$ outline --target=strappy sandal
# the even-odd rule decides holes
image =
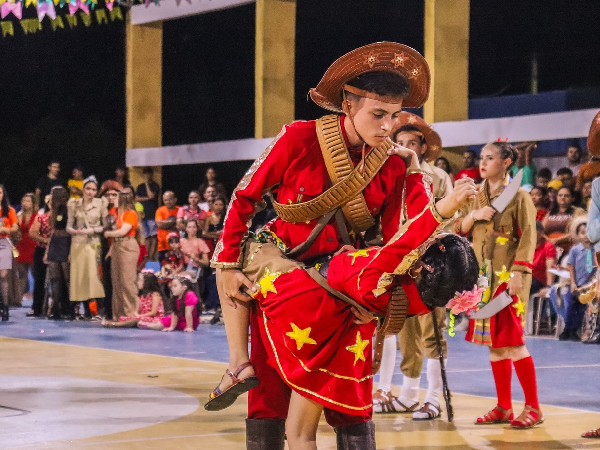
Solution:
[[[227,369],[224,376],[227,375],[233,380],[233,384],[229,388],[224,391],[221,391],[218,385],[210,395],[209,400],[204,406],[205,410],[210,411],[217,411],[222,410],[232,405],[239,396],[252,389],[258,385],[259,381],[255,374],[244,379],[238,378],[238,375],[245,369],[252,366],[252,362],[248,362],[241,364],[233,373]]]
[[[373,411],[376,413],[397,413],[399,412],[395,406],[400,404],[397,402],[397,398],[391,392],[387,392],[380,389],[373,394]]]
[[[474,424],[477,425],[498,424],[511,423],[514,417],[512,409],[506,410],[498,405],[483,416],[477,418]]]
[[[536,409],[529,405],[525,405],[523,412],[515,419],[510,422],[512,428],[517,429],[529,429],[534,427],[544,422],[544,418],[540,410]]]
[[[417,421],[428,420],[432,420],[441,416],[441,411],[439,405],[435,405],[429,402],[425,402],[420,408],[413,413],[413,420]]]
[[[582,438],[600,438],[600,428],[598,429],[589,430],[581,435]]]

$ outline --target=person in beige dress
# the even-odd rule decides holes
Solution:
[[[70,277],[70,302],[83,302],[85,310],[85,318],[91,318],[89,299],[103,298],[105,294],[102,281],[100,236],[103,230],[107,213],[107,202],[105,198],[95,198],[98,190],[97,180],[93,175],[84,180],[82,199],[71,198],[67,204],[68,212],[67,232],[72,235],[72,241],[70,253],[71,270]]]
[[[139,246],[135,236],[139,234],[138,225],[138,217],[136,212],[132,193],[123,191],[119,193],[118,208],[114,208],[110,213],[115,216],[115,228],[104,232],[104,236],[113,239],[109,253],[111,257],[111,274],[113,290],[112,301],[112,308],[113,320],[117,320],[122,316],[132,317],[138,313],[138,289],[136,284],[137,276],[137,264],[139,256]]]

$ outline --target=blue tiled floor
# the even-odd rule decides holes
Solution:
[[[105,329],[97,322],[68,322],[26,318],[25,314],[28,308],[11,309],[11,320],[7,323],[0,323],[0,336],[51,342],[89,347],[221,362],[227,362],[227,348],[224,326],[201,325],[196,333],[171,332],[167,333],[134,329]],[[542,403],[588,410],[600,411],[600,346],[538,338],[527,338],[527,346],[535,361],[538,375],[539,398]],[[457,332],[456,336],[449,339],[448,381],[452,391],[479,396],[495,397],[495,393],[487,349],[464,342],[464,333]],[[516,376],[513,372],[513,396],[515,400],[522,400],[523,396]],[[392,382],[399,385],[403,380],[397,368]],[[422,387],[426,387],[425,376],[422,376]],[[493,406],[492,399],[489,406]]]

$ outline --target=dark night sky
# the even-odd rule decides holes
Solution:
[[[103,179],[109,176],[115,165],[124,163],[125,136],[125,30],[122,21],[107,25],[52,31],[46,28],[37,34],[25,36],[17,29],[14,37],[0,38],[0,159],[0,177],[15,201],[24,191],[32,189],[51,156],[62,160],[65,174],[78,162]],[[165,145],[252,137],[254,118],[254,4],[164,23],[163,132]],[[480,97],[527,93],[530,87],[530,65],[533,52],[539,56],[539,91],[600,87],[600,2],[596,0],[542,2],[531,0],[501,0],[493,2],[473,1],[471,5],[470,97]],[[395,40],[423,51],[423,0],[372,0],[368,2],[353,0],[299,0],[297,8],[296,71],[296,118],[311,119],[323,114],[319,108],[306,101],[306,92],[318,82],[323,72],[336,57],[358,46],[380,40]],[[205,166],[165,167],[165,186],[174,188],[181,195],[199,184]],[[229,187],[233,187],[249,163],[224,163],[217,165]]]

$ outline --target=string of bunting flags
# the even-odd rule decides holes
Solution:
[[[134,2],[130,0],[104,0],[105,8],[98,8],[98,0],[0,0],[0,19],[8,18],[14,20],[0,20],[0,30],[2,37],[15,36],[15,23],[19,23],[25,35],[36,33],[49,25],[53,31],[67,27],[71,29],[82,23],[86,28],[95,23],[99,25],[111,22],[124,20],[124,13],[121,5],[128,7]],[[37,18],[23,18],[25,12],[28,7],[35,7],[37,11]],[[56,13],[62,8],[68,9],[68,14],[60,15]],[[136,0],[137,3],[145,0]],[[48,21],[43,20],[47,17]]]

